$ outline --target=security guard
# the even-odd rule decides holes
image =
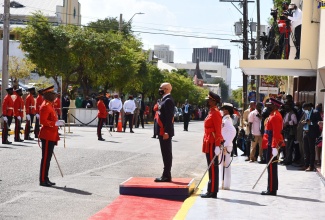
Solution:
[[[44,100],[42,94],[43,89],[39,89],[41,90],[38,90],[38,95],[36,99],[36,109],[35,114],[36,112],[35,117],[36,117],[35,124],[34,132],[35,138],[38,138],[39,133],[40,129],[39,130],[40,126],[39,119],[40,115],[39,114],[40,108]]]
[[[266,103],[267,108],[269,108],[271,113],[269,117],[265,121],[265,131],[262,144],[263,149],[267,149],[266,162],[268,163],[273,156],[273,160],[268,167],[268,184],[267,191],[263,191],[260,195],[271,195],[276,196],[278,188],[278,180],[277,161],[276,163],[278,152],[278,148],[282,145],[283,141],[283,137],[281,133],[283,125],[283,120],[278,108],[281,108],[282,102],[277,100],[273,98],[270,98],[268,103]]]
[[[98,99],[97,105],[98,111],[98,116],[97,114],[98,119],[97,132],[98,140],[100,141],[104,141],[106,140],[102,138],[101,130],[103,126],[104,123],[106,123],[107,115],[108,113],[105,105],[103,101],[104,100],[104,96],[101,94],[97,97]]]
[[[7,93],[8,93],[4,98],[2,106],[2,110],[3,116],[4,124],[2,132],[2,144],[10,144],[13,142],[9,142],[8,139],[8,130],[10,129],[10,125],[11,125],[14,113],[14,103],[12,99],[11,95],[13,95],[13,89],[11,86],[10,88],[6,88]]]
[[[34,98],[35,92],[35,88],[33,87],[29,88],[28,87],[29,94],[26,98],[25,102],[26,120],[25,131],[24,136],[24,140],[34,140],[34,139],[30,137],[30,134],[33,121],[34,116],[36,111],[35,106],[35,102]]]
[[[20,137],[20,133],[21,125],[23,114],[24,106],[24,102],[22,98],[23,93],[22,92],[22,88],[15,90],[16,99],[14,101],[14,110],[15,128],[15,134],[14,141],[17,142],[23,142],[22,138],[21,140]]]
[[[56,184],[49,180],[48,175],[49,169],[54,147],[58,143],[59,139],[58,130],[58,126],[62,126],[66,123],[62,120],[58,120],[58,118],[53,107],[54,103],[53,103],[56,97],[56,93],[54,91],[54,86],[51,86],[43,90],[43,96],[45,101],[43,103],[40,108],[40,122],[42,126],[39,135],[41,141],[42,147],[42,157],[40,167],[40,186],[50,187]]]
[[[114,126],[114,121],[115,123],[117,128],[119,115],[123,105],[122,106],[122,101],[118,98],[118,94],[115,93],[114,95],[114,99],[112,99],[109,103],[110,117],[110,124],[109,122],[110,126],[111,124],[110,131],[112,131]]]

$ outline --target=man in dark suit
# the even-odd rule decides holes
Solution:
[[[318,124],[319,121],[323,121],[318,111],[313,109],[311,103],[307,103],[303,104],[304,115],[302,117],[300,122],[303,126],[303,135],[304,155],[305,171],[314,171],[315,169],[315,145],[316,139],[320,134],[320,130]]]
[[[187,98],[185,101],[185,104],[183,104],[182,109],[183,113],[184,127],[184,131],[188,131],[188,126],[190,119],[190,118],[192,107],[188,102]]]
[[[142,99],[141,95],[138,96],[138,101],[140,105],[140,109],[139,114],[140,120],[137,121],[137,127],[139,127],[139,124],[141,120],[141,125],[143,129],[144,127],[144,119],[145,105],[143,100]]]
[[[156,178],[154,182],[171,182],[171,178],[172,156],[172,138],[174,135],[174,126],[173,121],[175,104],[173,99],[170,93],[171,93],[172,87],[170,83],[162,83],[159,89],[159,93],[162,97],[161,101],[158,107],[157,132],[160,144],[164,166],[164,170],[162,175],[160,178]]]
[[[66,124],[67,122],[68,117],[67,117],[70,104],[70,99],[68,95],[66,93],[65,96],[62,97],[62,118],[65,122]]]

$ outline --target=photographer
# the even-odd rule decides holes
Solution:
[[[283,13],[282,11],[282,16],[280,16],[280,21],[278,21],[282,23],[278,23],[279,27],[280,34],[279,43],[279,47],[278,56],[281,60],[282,56],[282,55],[284,51],[284,59],[288,59],[289,58],[290,48],[290,40],[289,38],[291,33],[290,26],[290,20],[286,17],[293,14],[291,12],[288,8],[289,8],[289,4],[288,2],[284,2],[282,3],[282,7]],[[281,22],[281,21],[285,21],[285,24]],[[282,25],[282,28],[280,28],[280,25]]]
[[[295,39],[296,54],[295,59],[299,59],[300,57],[300,50],[301,32],[302,16],[302,12],[294,3],[290,3],[289,7],[288,8],[290,12],[289,14],[285,13],[282,15],[290,20],[291,20],[291,29],[293,30]]]

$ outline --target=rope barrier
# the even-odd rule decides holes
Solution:
[[[97,119],[97,116],[91,121],[87,123],[84,123],[82,122],[78,119],[72,114],[70,112],[70,114],[72,117],[83,125],[87,126],[91,123]]]

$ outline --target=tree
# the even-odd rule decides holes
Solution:
[[[103,19],[98,19],[98,20],[94,22],[90,22],[87,27],[97,32],[102,33],[112,32],[117,33],[119,32],[119,22],[116,17],[114,18],[110,17],[102,20]],[[130,23],[126,23],[123,19],[122,26],[122,33],[124,36],[128,36],[132,35],[131,32],[131,25]]]
[[[19,87],[19,79],[28,77],[33,69],[35,69],[35,65],[33,64],[28,60],[24,58],[24,59],[19,58],[14,56],[10,56],[12,57],[9,57],[9,67],[8,65],[9,73],[9,77],[11,78],[12,86],[14,89],[18,89]]]
[[[222,78],[216,78],[213,82],[213,84],[219,84],[221,89],[221,97],[224,102],[227,102],[229,98],[229,87],[224,81]]]
[[[235,90],[232,90],[232,96],[231,98],[239,105],[237,106],[241,106],[243,102],[243,97],[242,99],[243,92],[243,88],[239,88]]]

